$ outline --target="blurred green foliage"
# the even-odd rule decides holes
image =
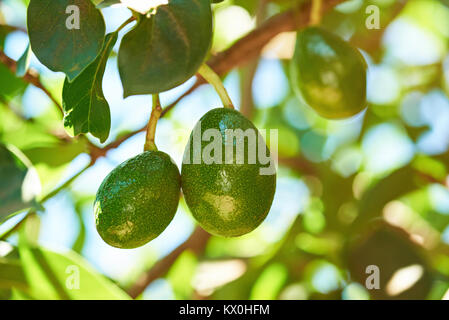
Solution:
[[[279,178],[301,183],[308,192],[288,198],[290,187],[278,188],[277,201],[295,208],[305,197],[304,206],[287,220],[285,206],[272,211],[267,222],[251,234],[236,238],[209,237],[204,251],[185,250],[139,298],[216,299],[442,299],[449,290],[449,197],[448,183],[449,149],[449,76],[449,27],[449,5],[447,1],[425,0],[408,1],[404,8],[398,1],[352,0],[323,16],[322,27],[338,34],[362,52],[368,62],[368,107],[364,113],[346,121],[327,121],[298,100],[291,88],[288,57],[294,44],[289,36],[277,38],[274,48],[263,52],[257,70],[261,70],[268,61],[275,61],[282,75],[269,74],[268,85],[250,87],[252,119],[259,128],[279,130]],[[129,299],[125,292],[142,272],[164,258],[150,246],[142,251],[138,263],[121,277],[106,276],[89,265],[82,256],[87,253],[91,228],[86,217],[92,218],[93,194],[70,189],[64,192],[66,211],[73,211],[79,228],[72,247],[61,251],[48,248],[40,242],[40,218],[26,220],[20,234],[0,243],[0,299]],[[51,105],[36,116],[28,117],[24,103],[29,86],[4,65],[0,63],[0,143],[16,147],[37,172],[42,184],[41,197],[65,181],[67,170],[89,151],[89,136],[67,141],[58,113]],[[227,49],[256,25],[254,18],[264,1],[266,19],[294,7],[302,1],[227,0],[213,5],[216,26],[212,53]],[[366,29],[367,5],[379,7],[381,25],[379,30]],[[278,101],[262,107],[256,96],[277,95],[271,88],[283,79],[287,79]],[[366,270],[372,264],[380,269],[379,289],[367,289],[366,280],[372,274]],[[41,80],[59,97],[63,80],[47,74]],[[7,24],[7,13],[13,8],[25,11],[26,0],[12,5],[0,5],[0,22]],[[20,31],[0,25],[0,48],[6,48],[10,37]],[[67,280],[78,269],[81,281],[79,290],[69,290]],[[12,182],[2,174],[0,181],[0,199],[6,187],[12,188]],[[227,79],[237,76],[241,84],[246,80],[247,72],[232,72]],[[179,119],[170,114],[166,121],[176,123]],[[98,246],[92,249],[99,254],[108,250]],[[281,228],[275,228],[276,220],[285,223]],[[240,90],[241,101],[248,92]],[[12,169],[24,172],[24,165]],[[47,213],[41,212],[34,217],[44,217]],[[257,83],[258,72],[252,83]],[[89,179],[98,179],[94,173]]]

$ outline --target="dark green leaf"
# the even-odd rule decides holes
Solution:
[[[46,66],[53,71],[63,71],[71,81],[81,73],[96,57],[99,53],[102,47],[105,31],[105,25],[103,17],[100,11],[88,0],[31,0],[28,8],[27,21],[28,29],[32,50],[40,61]],[[74,26],[72,18],[73,11],[66,9],[70,6],[77,6],[79,9],[79,29],[69,29],[68,26]]]
[[[23,77],[26,73],[28,69],[30,61],[31,55],[30,45],[28,44],[27,48],[17,62],[16,75],[19,77]]]
[[[65,115],[64,125],[68,128],[72,130],[74,135],[89,132],[96,137],[103,143],[109,135],[110,127],[111,123],[109,106],[104,96],[102,89],[102,80],[109,54],[117,40],[118,33],[111,33],[106,36],[104,47],[101,53],[91,65],[87,68],[71,83],[66,78],[63,89],[63,106]]]
[[[27,158],[19,150],[12,147],[7,148],[6,146],[0,144],[0,220],[10,214],[32,207],[36,207],[35,198],[40,192],[41,187],[38,175]]]
[[[119,70],[124,89],[124,96],[159,93],[173,88],[181,84],[194,75],[204,60],[211,44],[212,32],[212,20],[210,4],[209,0],[188,1],[182,0],[171,0],[168,5],[159,6],[155,15],[148,16],[141,16],[135,28],[125,35],[122,41],[119,52]]]

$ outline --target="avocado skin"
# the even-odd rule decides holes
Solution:
[[[182,188],[186,202],[194,217],[201,226],[211,234],[226,237],[236,237],[250,232],[259,226],[266,217],[270,209],[274,197],[276,186],[276,174],[268,175],[260,175],[259,168],[266,167],[257,160],[255,164],[248,164],[247,157],[247,147],[245,143],[245,164],[236,164],[234,151],[234,160],[232,164],[205,164],[202,159],[200,164],[193,164],[193,156],[192,133],[186,148],[185,159],[188,147],[190,150],[190,164],[183,163],[181,172]],[[222,137],[224,137],[226,129],[240,129],[245,130],[251,127],[261,137],[255,126],[247,119],[237,111],[225,108],[218,108],[210,111],[203,116],[197,125],[201,122],[201,135],[206,130],[211,128],[220,130]],[[224,138],[222,142],[222,154],[224,160],[225,150]],[[202,151],[209,142],[202,141]],[[265,144],[267,155],[269,151]]]
[[[97,231],[105,242],[114,247],[128,249],[139,247],[154,239],[164,231],[173,218],[177,210],[180,193],[180,176],[178,168],[167,154],[159,151],[147,151],[124,162],[114,169],[105,179],[97,192],[94,208]]]
[[[297,94],[314,110],[323,117],[331,119],[341,119],[351,117],[362,111],[366,106],[366,63],[361,53],[339,37],[323,29],[316,27],[309,27],[298,33],[295,52],[291,66],[291,70],[293,86]]]

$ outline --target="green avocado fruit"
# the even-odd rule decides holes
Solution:
[[[298,33],[296,44],[295,53],[291,63],[291,71],[293,87],[300,98],[321,116],[330,119],[340,119],[352,117],[366,108],[366,63],[360,52],[339,37],[323,29],[316,27],[310,27]]]
[[[139,247],[154,239],[166,229],[176,213],[179,201],[181,181],[179,170],[168,154],[158,151],[147,151],[124,162],[114,169],[105,179],[97,192],[94,207],[96,226],[98,232],[104,241],[114,247],[128,249]]]
[[[250,232],[259,226],[266,217],[270,209],[274,197],[276,186],[276,171],[273,163],[270,170],[262,174],[260,169],[270,167],[271,158],[269,149],[256,127],[250,121],[237,111],[226,108],[218,108],[210,111],[202,117],[193,130],[185,150],[183,163],[181,172],[182,188],[186,202],[193,216],[202,227],[211,234],[226,237],[236,237]],[[242,139],[235,138],[227,135],[228,130],[238,134],[238,129],[257,138],[251,140],[241,135]],[[264,161],[258,156],[260,147],[262,152],[266,157]],[[227,146],[232,149],[232,153],[226,151]],[[213,163],[208,155],[215,157]],[[252,156],[256,156],[256,160],[251,160]],[[248,151],[252,149],[253,155]],[[245,146],[242,150],[239,146]],[[197,158],[200,153],[201,159]]]

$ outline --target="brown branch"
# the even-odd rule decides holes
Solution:
[[[132,298],[137,298],[145,289],[150,283],[159,278],[164,276],[175,261],[185,250],[190,250],[197,255],[204,251],[205,247],[210,236],[211,235],[201,228],[197,227],[189,238],[168,255],[157,262],[151,269],[140,276],[136,282],[127,291]]]
[[[22,78],[24,81],[33,85],[43,91],[48,97],[57,107],[61,115],[63,115],[63,108],[59,102],[42,83],[40,79],[39,75],[34,69],[29,69],[25,75]],[[17,62],[6,55],[3,50],[0,49],[0,62],[4,64],[11,72],[16,73],[17,66]]]

